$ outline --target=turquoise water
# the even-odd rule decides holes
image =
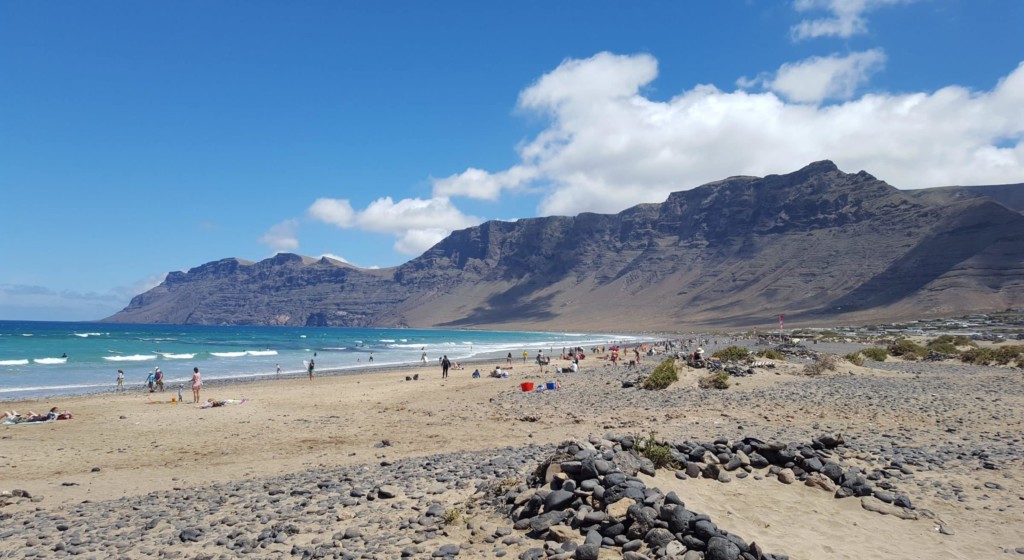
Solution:
[[[135,325],[92,323],[0,321],[0,400],[107,391],[114,389],[117,369],[124,369],[126,386],[131,390],[141,389],[150,371],[159,366],[172,386],[190,379],[193,367],[199,367],[205,379],[229,379],[275,375],[278,364],[285,375],[304,372],[304,362],[314,357],[318,371],[419,363],[424,351],[432,365],[445,353],[451,360],[504,355],[509,351],[519,358],[525,349],[532,355],[539,349],[560,354],[563,347],[600,345],[613,341],[631,342],[639,339],[628,335],[409,329],[313,328],[175,325]]]

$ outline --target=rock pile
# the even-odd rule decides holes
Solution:
[[[784,343],[774,347],[773,350],[788,357],[811,358],[817,355],[818,353],[801,344],[791,343]]]
[[[550,541],[543,547],[532,548],[520,555],[520,559],[597,559],[602,548],[617,548],[624,559],[675,558],[690,560],[781,560],[789,557],[764,553],[756,543],[750,543],[717,527],[708,516],[688,510],[682,500],[673,492],[664,494],[656,488],[650,488],[636,475],[639,471],[652,476],[655,471],[653,462],[635,453],[636,442],[632,436],[608,436],[563,443],[548,461],[544,462],[529,480],[504,494],[503,500],[516,529],[526,531],[528,537]]]
[[[886,469],[875,469],[870,472],[845,464],[834,450],[845,443],[841,434],[826,434],[814,439],[808,444],[765,442],[749,436],[738,442],[731,442],[724,438],[709,443],[689,442],[668,445],[671,456],[682,468],[676,473],[679,478],[709,478],[729,483],[733,472],[739,478],[744,478],[758,469],[767,469],[768,474],[774,476],[782,483],[789,484],[799,481],[832,493],[837,498],[872,496],[883,502],[905,509],[914,509],[906,494],[898,493],[890,479],[893,475]],[[910,470],[900,464],[895,467],[903,474],[910,474]]]
[[[635,477],[639,473],[654,476],[655,463],[640,454],[635,437],[606,434],[603,438],[565,442],[526,482],[504,493],[501,504],[519,530],[526,531],[528,537],[548,541],[543,548],[532,548],[520,558],[596,559],[601,547],[618,547],[624,559],[675,558],[690,560],[741,560],[780,559],[786,555],[765,553],[757,546],[716,527],[707,516],[686,509],[683,501],[673,493],[664,494]],[[806,444],[765,442],[749,436],[736,443],[723,438],[711,442],[653,443],[666,449],[679,468],[676,478],[707,478],[725,482],[752,475],[761,480],[766,474],[787,485],[799,481],[833,494],[836,498],[861,497],[863,509],[907,519],[918,517],[908,496],[897,491],[889,479],[894,476],[885,469],[865,470],[846,464],[835,450],[845,443],[841,434],[825,434]],[[907,467],[890,465],[908,475]]]
[[[732,377],[745,377],[751,375],[755,373],[754,367],[746,367],[742,365],[731,364],[729,365],[725,365],[723,369]]]

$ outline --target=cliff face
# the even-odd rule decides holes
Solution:
[[[779,313],[807,322],[880,320],[1004,308],[1024,304],[1024,215],[975,191],[968,195],[945,192],[900,191],[866,173],[845,174],[828,161],[815,163],[791,174],[763,177],[734,177],[670,195],[663,204],[642,204],[615,215],[589,214],[489,223],[455,232],[419,257],[391,270],[362,270],[334,261],[282,255],[253,264],[231,258],[170,275],[163,284],[133,299],[129,306],[108,320],[171,323],[544,328],[629,330],[679,329],[694,326],[741,326],[763,324]],[[999,189],[1001,200],[1018,200],[1013,189]]]

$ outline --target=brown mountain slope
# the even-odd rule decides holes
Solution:
[[[987,198],[1002,205],[1019,212],[1024,212],[1024,183],[1016,184],[971,186],[958,186],[940,187],[908,191],[903,191],[909,196],[935,204],[950,203],[958,201],[979,198]]]
[[[828,161],[815,163],[791,174],[763,177],[735,177],[671,195],[663,204],[642,204],[615,215],[589,214],[489,223],[455,232],[419,257],[391,270],[362,270],[325,259],[313,261],[287,254],[250,265],[230,258],[169,276],[163,284],[137,297],[111,321],[364,326],[415,326],[633,330],[677,329],[700,325],[724,327],[764,324],[781,312],[797,322],[864,321],[1000,309],[1024,304],[1024,215],[983,197],[924,196],[900,191],[864,172],[846,175]]]

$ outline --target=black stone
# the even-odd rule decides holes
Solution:
[[[704,556],[705,560],[739,560],[741,553],[739,548],[736,544],[725,538],[716,536],[711,538],[708,542],[706,551]]]

